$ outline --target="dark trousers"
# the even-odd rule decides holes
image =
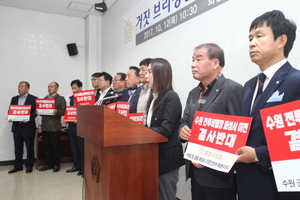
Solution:
[[[16,168],[22,167],[23,163],[23,155],[24,141],[25,143],[25,144],[27,152],[27,156],[26,167],[32,167],[35,161],[34,154],[34,145],[35,131],[28,131],[24,130],[22,124],[18,124],[18,125],[13,133],[14,142],[15,152],[15,158],[14,167],[18,167]]]
[[[42,145],[45,157],[46,163],[46,165],[53,166],[59,166],[60,164],[60,141],[61,133],[60,131],[56,132],[44,131],[42,133]]]
[[[195,178],[192,167],[191,170],[191,174],[190,172],[191,180],[191,186],[192,200],[236,200],[236,189],[234,188],[218,188],[206,187],[199,185]]]
[[[84,169],[84,139],[81,137],[77,136],[77,125],[74,123],[69,123],[69,134],[71,145],[74,161],[74,166],[79,169]]]

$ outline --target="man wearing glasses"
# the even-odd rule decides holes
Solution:
[[[115,95],[110,93],[114,90],[111,87],[112,80],[112,76],[109,74],[105,72],[101,72],[98,81],[98,88],[100,89],[99,94],[100,94],[98,99],[99,103],[98,105],[106,105],[112,103],[116,101],[116,98],[112,98],[108,99],[106,98]]]
[[[100,92],[99,94],[100,89],[98,85],[98,80],[100,76],[101,73],[99,72],[97,72],[91,75],[91,81],[93,88],[94,86],[95,101],[97,102],[99,98],[100,94]]]
[[[118,72],[120,73],[117,73],[112,81],[113,85],[113,90],[117,90],[124,89],[126,86],[126,81],[125,83],[126,75],[125,73]]]

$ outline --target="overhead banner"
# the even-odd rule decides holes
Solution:
[[[160,0],[152,1],[146,0],[142,0],[133,7],[126,13],[122,16],[123,34],[123,43],[122,47],[123,51],[125,51],[136,46],[181,24],[211,9],[229,0]]]
[[[205,112],[196,111],[194,119],[192,125],[191,134],[184,157],[186,159],[200,164],[213,169],[223,172],[229,172],[238,157],[236,150],[242,146],[245,146],[251,125],[252,119],[251,117],[242,117],[238,116],[217,114]]]
[[[278,191],[283,192],[300,191],[300,124],[300,100],[260,110],[263,125],[273,170]]]

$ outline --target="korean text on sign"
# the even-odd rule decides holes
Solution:
[[[36,109],[39,115],[53,115],[53,111],[55,110],[55,99],[36,99]]]

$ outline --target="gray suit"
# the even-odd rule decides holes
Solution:
[[[214,85],[209,95],[206,100],[206,102],[201,109],[201,111],[206,112],[221,114],[234,115],[240,115],[241,106],[243,90],[243,87],[239,84],[229,79],[226,79],[222,74],[217,80]],[[229,188],[234,187],[235,181],[233,170],[228,173],[219,172],[215,170],[206,167],[199,169],[193,166],[190,161],[186,160],[186,178],[188,179],[190,176],[190,169],[193,169],[194,174],[196,180],[198,184],[205,187],[218,188]],[[191,128],[193,117],[194,119],[194,114],[198,109],[198,103],[200,92],[200,87],[196,87],[190,91],[186,104],[183,117],[181,120],[181,124],[179,130],[186,125]],[[183,143],[187,141],[182,140]]]

